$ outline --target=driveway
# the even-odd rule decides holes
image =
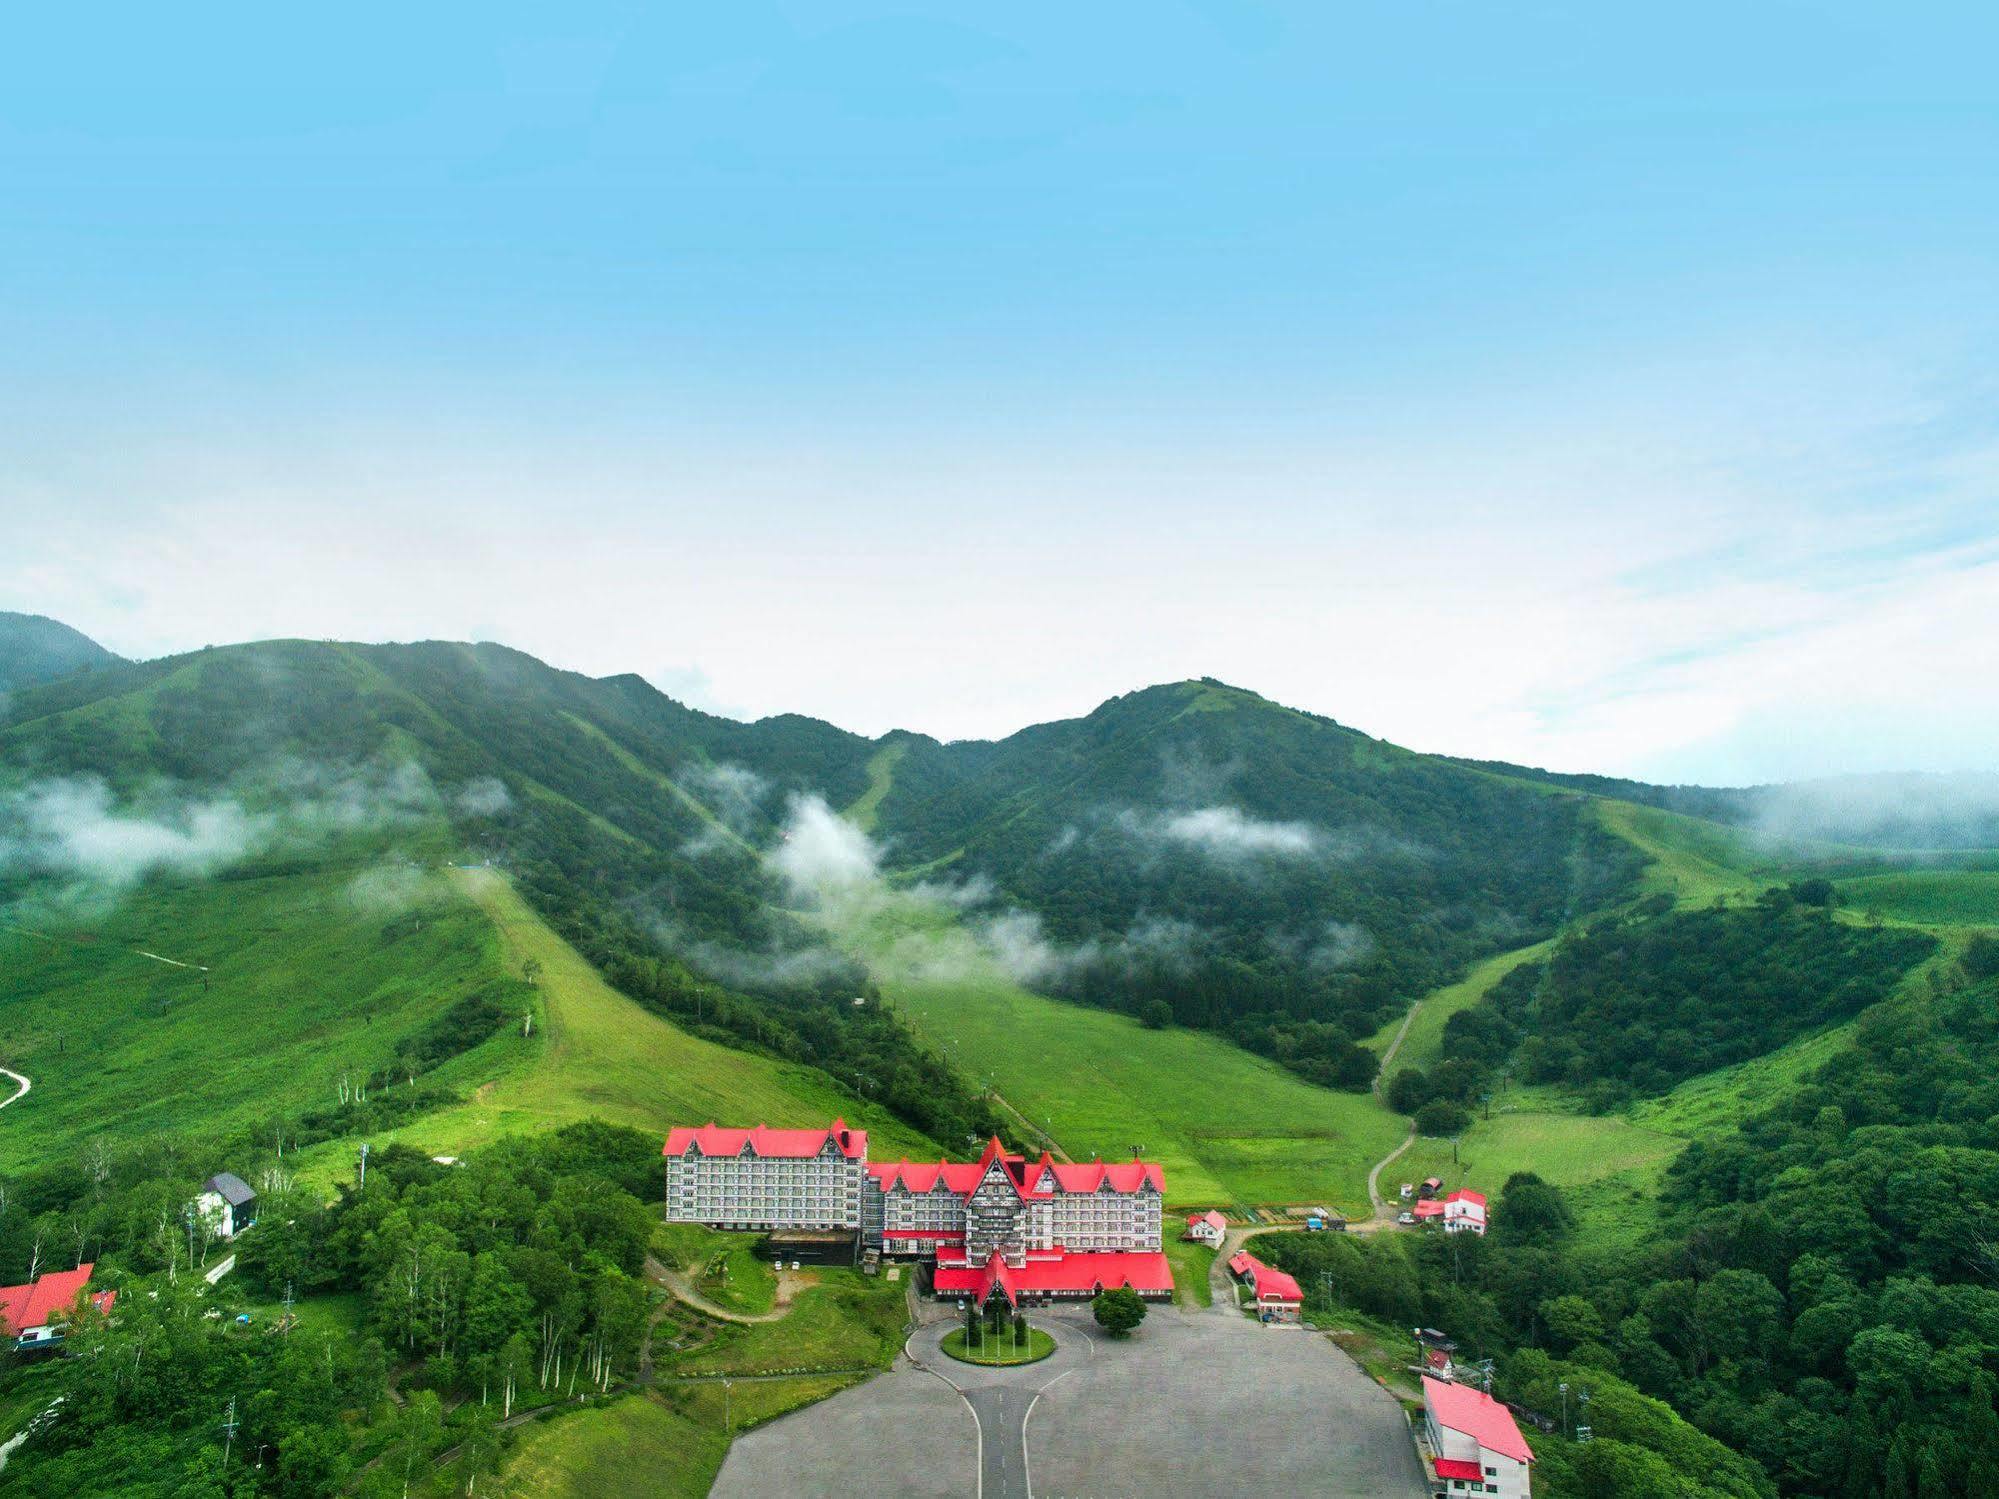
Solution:
[[[994,1371],[949,1360],[936,1346],[956,1322],[949,1312],[930,1307],[893,1371],[738,1439],[711,1492],[720,1499],[744,1499],[778,1493],[845,1499],[867,1492],[1002,1499],[1082,1495],[1100,1499],[1191,1492],[1213,1495],[1311,1494],[1356,1499],[1420,1499],[1426,1493],[1400,1406],[1322,1336],[1293,1328],[1262,1327],[1231,1311],[1154,1307],[1139,1333],[1123,1342],[1104,1338],[1085,1308],[1036,1309],[1029,1319],[1055,1333],[1059,1348],[1042,1363]]]

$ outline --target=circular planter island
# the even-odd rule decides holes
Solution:
[[[946,1335],[940,1345],[946,1355],[963,1362],[987,1366],[1009,1366],[1029,1364],[1046,1358],[1055,1351],[1056,1343],[1048,1331],[1029,1325],[1025,1346],[1015,1347],[1010,1326],[997,1332],[986,1331],[983,1346],[975,1340],[968,1348],[965,1329],[961,1326]]]

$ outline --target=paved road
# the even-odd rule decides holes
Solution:
[[[845,1499],[867,1492],[1002,1499],[1085,1494],[1100,1499],[1197,1491],[1218,1496],[1308,1493],[1336,1499],[1417,1499],[1426,1494],[1400,1405],[1319,1334],[1257,1325],[1234,1311],[1155,1308],[1136,1337],[1116,1343],[1104,1339],[1083,1307],[1033,1313],[1059,1339],[1056,1354],[1036,1364],[994,1371],[947,1359],[936,1346],[956,1322],[947,1313],[918,1327],[893,1372],[745,1435],[735,1443],[711,1492],[716,1499],[762,1499],[772,1493]]]

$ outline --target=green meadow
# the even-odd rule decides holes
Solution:
[[[1150,1031],[1123,1014],[1042,997],[1011,981],[941,912],[898,897],[888,912],[876,912],[854,939],[892,1002],[921,1037],[944,1053],[969,1080],[990,1086],[1035,1129],[1051,1135],[1074,1159],[1127,1158],[1135,1148],[1164,1165],[1170,1205],[1323,1204],[1351,1214],[1365,1214],[1367,1169],[1400,1140],[1405,1125],[1368,1096],[1324,1090],[1209,1033],[1176,1027]]]
[[[515,988],[488,919],[437,878],[401,865],[362,864],[137,888],[106,911],[13,918],[0,926],[0,1059],[33,1079],[32,1093],[0,1113],[0,1167],[42,1163],[108,1131],[125,1141],[146,1133],[220,1133],[339,1104],[342,1076],[354,1083],[391,1062],[401,1045],[459,1000],[475,994],[511,995]],[[526,1061],[530,1047],[504,1030],[460,1060],[469,1067],[501,1069]]]
[[[507,972],[520,973],[530,958],[540,963],[536,989],[540,1017],[538,1050],[471,1082],[462,1102],[394,1132],[432,1154],[459,1154],[509,1133],[547,1129],[590,1118],[662,1133],[675,1124],[721,1122],[815,1123],[841,1115],[873,1132],[872,1152],[933,1153],[936,1144],[816,1071],[730,1048],[691,1035],[619,992],[539,918],[502,875],[484,869],[454,871],[455,885],[491,927]]]

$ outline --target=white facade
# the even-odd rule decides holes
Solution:
[[[732,1154],[711,1156],[694,1140],[681,1152],[667,1157],[666,1215],[669,1220],[701,1223],[721,1229],[788,1230],[854,1230],[860,1227],[861,1193],[866,1170],[865,1155],[850,1156],[829,1131],[824,1144],[808,1155],[761,1154],[749,1139]]]

